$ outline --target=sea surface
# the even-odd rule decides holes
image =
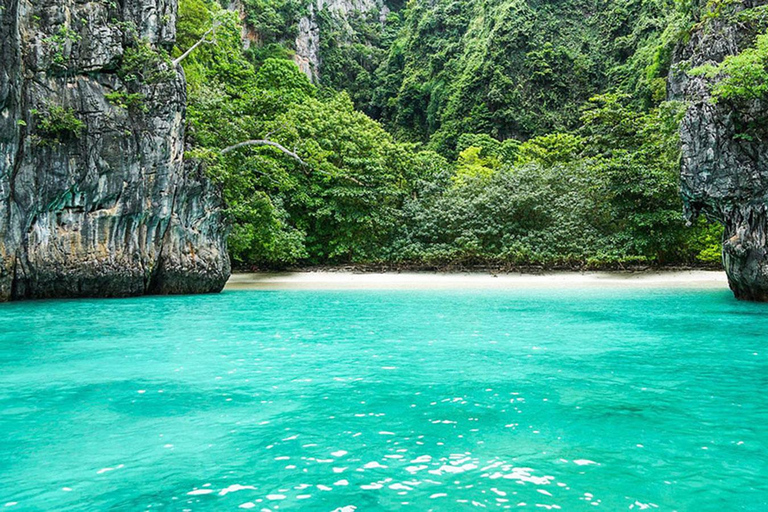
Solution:
[[[209,296],[26,302],[0,305],[0,510],[221,510],[322,511],[519,509],[524,510],[591,510],[768,511],[768,305],[736,302],[727,290],[593,289],[580,290],[376,291],[238,291]]]

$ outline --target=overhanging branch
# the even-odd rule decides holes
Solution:
[[[270,146],[276,148],[286,155],[291,157],[305,167],[309,165],[304,161],[294,152],[289,150],[280,144],[276,142],[266,139],[255,139],[253,140],[247,140],[222,149],[221,154],[223,155],[243,147],[250,146]],[[341,175],[340,178],[346,179],[360,186],[368,186],[351,176]],[[316,169],[315,172],[331,177],[331,175]]]
[[[207,36],[213,32],[219,27],[221,23],[219,21],[215,21],[212,27],[207,31],[203,35],[199,40],[181,55],[172,62],[174,66],[178,65],[181,61],[194,51],[197,47],[204,43],[211,43],[214,41],[206,41]]]
[[[295,160],[305,167],[308,164],[302,160],[295,152],[289,150],[277,142],[265,139],[256,139],[254,140],[247,140],[228,147],[221,150],[221,154],[225,154],[243,147],[250,146],[269,146],[274,147]]]

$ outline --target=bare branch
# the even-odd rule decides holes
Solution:
[[[285,154],[289,156],[304,166],[308,165],[294,152],[289,150],[277,142],[265,139],[259,139],[257,140],[247,140],[228,147],[221,150],[221,154],[226,154],[242,147],[251,146],[262,146],[266,145],[276,148]]]
[[[212,27],[207,31],[203,35],[199,40],[181,55],[172,62],[174,66],[178,65],[181,61],[194,51],[197,47],[204,43],[210,43],[214,41],[206,41],[207,36],[216,30],[220,26],[221,22],[219,21],[215,21]]]
[[[343,176],[340,176],[353,182],[360,186],[366,187],[368,185],[366,185],[355,178],[351,176],[341,175]]]
[[[308,164],[304,161],[294,152],[289,150],[277,142],[265,139],[260,139],[256,140],[247,140],[228,147],[221,150],[221,154],[225,154],[243,147],[250,146],[262,146],[266,145],[276,148],[285,154],[289,156],[298,162],[303,166],[308,167]],[[351,176],[341,175],[339,177],[351,181],[360,186],[364,187],[368,186]],[[331,177],[333,176],[316,168],[314,172]],[[308,174],[311,172],[304,171]]]

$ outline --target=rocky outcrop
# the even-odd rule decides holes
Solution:
[[[295,46],[294,61],[302,72],[312,81],[317,81],[320,67],[320,35],[319,28],[316,17],[316,12],[313,1],[307,8],[307,15],[300,18],[298,26],[298,34],[295,41]]]
[[[222,288],[230,272],[219,195],[196,165],[184,162],[185,83],[181,68],[173,66],[160,50],[172,47],[175,36],[176,0],[127,0],[119,2],[81,2],[73,0],[3,0],[0,16],[0,279],[0,300],[31,298],[214,292]]]
[[[258,46],[262,44],[261,34],[248,24],[246,7],[242,0],[231,0],[227,8],[231,11],[237,12],[241,23],[241,40],[243,44],[243,48],[247,50],[254,44]]]
[[[383,0],[311,0],[306,7],[306,14],[298,20],[298,34],[295,41],[295,50],[294,59],[299,68],[313,81],[317,81],[321,70],[322,59],[321,54],[321,41],[322,33],[319,23],[319,17],[323,12],[331,20],[336,30],[341,34],[351,35],[355,32],[349,22],[353,14],[366,14],[372,12],[379,12],[379,22],[383,23],[390,11]],[[337,40],[337,44],[343,42]]]
[[[709,18],[695,30],[688,44],[678,48],[669,82],[672,98],[688,100],[690,104],[681,126],[682,153],[682,193],[687,217],[692,220],[701,213],[722,223],[725,228],[723,243],[723,261],[731,288],[738,299],[768,301],[768,138],[766,134],[748,133],[751,129],[766,130],[768,118],[768,102],[755,100],[737,104],[731,101],[712,102],[711,91],[712,79],[705,76],[689,76],[686,71],[701,65],[721,63],[726,56],[736,54],[753,44],[756,33],[749,29],[749,25],[739,21],[739,12],[756,7],[766,2],[748,0],[731,4],[730,10]]]

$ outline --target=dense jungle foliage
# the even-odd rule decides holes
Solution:
[[[685,41],[693,27],[713,11],[694,0],[449,0],[389,2],[366,12],[347,12],[344,18],[321,9],[317,14],[322,66],[315,84],[291,60],[299,19],[308,13],[309,0],[244,0],[245,18],[212,0],[180,0],[176,57],[205,35],[206,41],[182,61],[188,83],[189,156],[205,161],[210,174],[222,185],[231,222],[230,251],[236,266],[266,268],[313,264],[370,263],[434,266],[456,265],[605,267],[629,264],[691,264],[719,262],[720,227],[703,221],[686,228],[678,191],[679,157],[678,127],[685,106],[666,100],[666,79],[675,45]],[[257,38],[245,51],[241,39],[243,22]],[[739,87],[737,73],[731,82],[723,81],[723,96]],[[269,141],[226,151],[221,150],[247,140]],[[752,52],[765,53],[768,47],[762,38]]]

